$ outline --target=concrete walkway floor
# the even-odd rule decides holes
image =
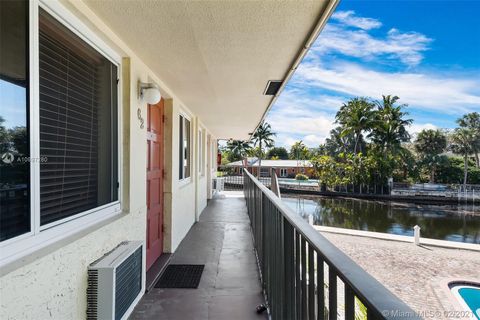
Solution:
[[[171,259],[170,264],[206,264],[198,289],[160,289],[154,288],[144,296],[129,319],[181,320],[228,319],[234,320],[267,319],[266,313],[259,316],[255,310],[256,306],[264,302],[261,290],[249,222],[246,210],[245,200],[241,192],[225,192],[209,202],[208,206],[201,215],[198,223],[193,226],[179,246]]]

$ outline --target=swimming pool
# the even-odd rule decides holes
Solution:
[[[456,285],[451,288],[452,292],[457,298],[462,306],[467,310],[472,310],[474,317],[472,318],[480,320],[480,286],[477,286],[465,284]]]

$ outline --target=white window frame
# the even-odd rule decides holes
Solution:
[[[187,184],[191,182],[193,170],[192,169],[192,154],[193,150],[192,145],[192,137],[194,130],[192,130],[192,118],[184,112],[182,110],[179,114],[179,120],[183,118],[183,123],[182,127],[183,133],[179,133],[179,137],[185,138],[185,121],[189,121],[189,128],[190,128],[188,136],[188,155],[187,153],[189,163],[188,164],[189,176],[185,178],[186,174],[185,165],[184,166],[185,157],[183,156],[182,159],[179,159],[179,164],[182,168],[182,177],[179,177],[179,181],[180,181],[182,185]],[[182,139],[181,143],[179,138],[179,149],[182,148],[182,155],[186,155],[185,152]],[[180,126],[179,129],[180,131]]]
[[[111,48],[76,16],[67,9],[57,0],[30,0],[29,5],[29,71],[29,117],[30,159],[40,159],[39,103],[39,7],[51,15],[64,26],[78,36],[90,46],[110,61],[117,66],[119,80],[117,86],[117,105],[118,181],[119,185],[118,192],[118,200],[42,226],[40,224],[40,165],[39,161],[30,162],[30,231],[15,237],[0,242],[0,267],[8,264],[73,235],[122,213],[122,154],[123,150],[122,123],[122,75],[121,56]]]
[[[280,168],[280,177],[287,177],[288,175],[288,169],[286,168]]]

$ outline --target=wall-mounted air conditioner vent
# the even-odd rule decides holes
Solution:
[[[224,191],[225,178],[219,177],[217,177],[212,179],[213,186],[213,190],[217,191],[218,192]]]
[[[142,277],[145,267],[143,264],[143,241],[134,241],[130,242],[123,242],[113,250],[91,264],[88,269],[87,310],[87,320],[107,319],[118,320],[127,318],[141,297],[144,291]]]

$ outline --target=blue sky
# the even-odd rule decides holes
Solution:
[[[0,79],[0,85],[1,107],[1,115],[4,119],[5,123],[3,125],[7,128],[12,128],[18,126],[26,126],[26,112],[25,108],[26,100],[26,90],[22,87]]]
[[[400,96],[400,103],[408,104],[407,110],[415,123],[408,130],[414,134],[424,128],[454,128],[456,119],[467,112],[480,111],[480,24],[477,16],[480,11],[480,1],[363,1],[342,0],[340,4],[308,54],[269,113],[266,120],[277,134],[277,145],[289,147],[294,141],[303,140],[307,146],[314,147],[324,142],[334,124],[334,117],[339,107],[351,97],[358,96],[380,99],[383,93]]]

